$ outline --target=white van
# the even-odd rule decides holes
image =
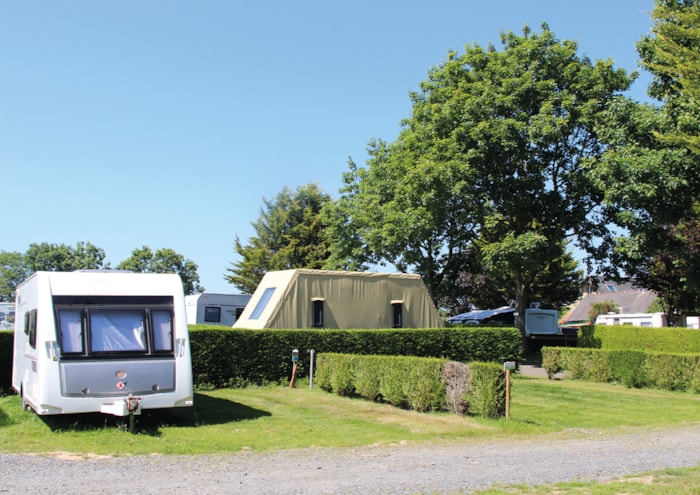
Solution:
[[[140,414],[143,409],[186,407],[193,405],[193,391],[191,358],[182,284],[179,275],[99,270],[68,272],[36,272],[17,287],[12,386],[21,395],[23,407],[32,409],[40,415],[98,412],[120,416]]]

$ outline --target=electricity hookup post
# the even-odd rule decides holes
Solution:
[[[295,375],[297,370],[298,362],[298,356],[299,352],[297,348],[292,351],[292,358],[293,366],[292,375],[290,383],[290,388],[294,388]]]
[[[514,361],[503,362],[504,369],[506,374],[505,381],[506,379],[506,407],[505,416],[508,420],[510,416],[510,392],[511,370],[515,370],[516,364]]]

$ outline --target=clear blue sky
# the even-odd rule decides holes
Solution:
[[[0,0],[0,187],[1,193],[0,250],[24,252],[31,243],[75,244],[84,240],[104,249],[113,267],[139,247],[171,248],[197,264],[201,282],[208,292],[237,293],[222,275],[236,257],[232,246],[236,234],[246,243],[265,197],[271,200],[280,190],[314,182],[335,198],[350,156],[361,165],[366,160],[366,145],[372,137],[394,141],[402,118],[410,116],[409,91],[417,89],[430,67],[443,63],[449,50],[463,51],[466,44],[497,45],[501,31],[520,32],[525,24],[537,31],[545,21],[559,38],[579,41],[579,53],[594,59],[614,59],[616,67],[637,70],[636,40],[650,31],[653,0],[514,0],[417,2],[413,0],[296,1],[178,0],[120,1]],[[629,95],[644,100],[648,78],[641,77]]]

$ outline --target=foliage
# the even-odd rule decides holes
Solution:
[[[477,415],[493,418],[503,417],[505,410],[505,375],[499,364],[474,362],[467,364],[447,361],[437,358],[422,358],[403,356],[377,356],[324,353],[319,355],[316,382],[319,387],[341,395],[356,394],[370,400],[380,400],[396,406],[410,408],[421,412],[448,409],[458,414],[465,414],[470,411]],[[359,386],[359,376],[366,383],[371,374],[373,383],[369,389]],[[362,390],[369,390],[371,395],[365,395]]]
[[[471,373],[469,367],[464,363],[456,361],[450,361],[445,363],[442,374],[442,379],[445,385],[446,401],[446,405],[449,410],[459,415],[466,415],[469,409],[469,404],[467,401],[467,395],[471,381]]]
[[[666,327],[659,328],[624,325],[619,326],[597,325],[592,325],[582,332],[578,343],[578,347],[586,347],[608,349],[624,349],[676,353],[687,352],[700,353],[700,334],[697,330],[688,328]]]
[[[692,391],[700,394],[700,353],[667,353],[626,349],[557,348],[542,347],[543,364],[550,378],[555,374],[564,370],[568,371],[572,378],[590,381],[619,383],[629,387],[653,387],[667,390]]]
[[[589,320],[594,323],[597,317],[597,316],[617,312],[619,306],[614,302],[610,300],[609,301],[595,302],[591,307],[588,314]]]
[[[336,267],[361,266],[372,263],[390,263],[400,270],[421,273],[435,301],[459,297],[451,281],[471,267],[465,256],[478,248],[488,269],[507,281],[522,315],[532,292],[534,280],[544,265],[562,255],[561,247],[567,237],[575,238],[584,248],[601,229],[596,217],[600,196],[589,179],[587,169],[604,150],[595,133],[603,113],[615,94],[628,88],[632,80],[623,70],[614,70],[610,61],[591,62],[578,56],[576,42],[558,40],[545,24],[538,35],[525,28],[521,37],[509,32],[501,35],[503,52],[492,47],[468,46],[463,56],[450,51],[446,62],[430,71],[419,92],[412,93],[413,112],[395,143],[370,142],[368,166],[362,169],[351,162],[338,200],[325,211],[335,243],[331,263]]]
[[[264,205],[256,222],[252,224],[256,233],[245,246],[236,235],[234,243],[234,250],[241,259],[231,264],[223,278],[245,293],[252,294],[267,271],[300,268],[318,269],[323,267],[330,254],[326,235],[321,219],[321,209],[331,201],[330,196],[321,190],[317,184],[312,183],[299,187],[293,192],[287,186],[272,200],[263,200]]]
[[[256,330],[234,329],[204,325],[195,325],[190,327],[193,374],[196,386],[216,388],[240,384],[250,384],[279,383],[289,379],[292,370],[291,353],[294,348],[299,350],[299,361],[298,378],[307,377],[310,369],[310,350],[314,349],[318,353],[335,353],[373,355],[397,355],[440,358],[465,362],[476,361],[517,361],[520,354],[520,334],[516,329],[492,328],[399,329],[371,330]],[[371,390],[373,385],[362,385]]]
[[[2,251],[0,254],[0,301],[13,301],[16,287],[32,273],[28,270],[23,261],[23,255],[18,252],[8,252]]]
[[[142,273],[173,273],[179,275],[182,281],[184,291],[185,295],[203,292],[206,289],[199,284],[199,277],[196,264],[182,255],[169,248],[163,248],[153,252],[148,246],[144,246],[140,249],[134,249],[130,257],[120,263],[116,268],[122,270],[129,270]]]
[[[700,1],[657,0],[652,15],[652,34],[644,37],[637,45],[642,64],[654,77],[647,93],[661,103],[659,107],[620,100],[609,108],[608,128],[601,131],[601,137],[610,145],[600,165],[595,171],[597,185],[604,188],[609,217],[625,234],[604,247],[608,252],[610,266],[634,277],[641,286],[656,291],[661,299],[669,322],[673,324],[679,316],[700,311],[700,204],[697,199],[700,194],[699,152],[698,142],[700,131],[700,71]]]
[[[109,268],[109,264],[104,261],[105,255],[104,251],[88,242],[78,242],[75,247],[63,244],[44,243],[32,243],[25,253],[0,251],[0,300],[7,301],[14,300],[14,293],[17,286],[34,272],[39,271],[73,271],[83,269],[92,269]]]
[[[501,364],[495,363],[469,363],[471,378],[469,389],[466,398],[469,410],[472,414],[486,417],[494,419],[505,416],[506,400],[505,384],[506,384],[505,372]]]
[[[14,331],[0,331],[0,396],[2,396],[4,391],[9,391],[11,387],[12,365],[13,345]]]

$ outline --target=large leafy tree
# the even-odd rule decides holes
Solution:
[[[623,232],[610,247],[612,264],[634,278],[639,284],[658,293],[669,322],[674,323],[680,315],[700,311],[700,251],[698,247],[698,227],[700,223],[700,155],[700,2],[696,0],[658,0],[652,15],[654,22],[651,35],[643,37],[637,46],[643,66],[653,75],[648,94],[661,105],[639,105],[626,101],[610,107],[609,121],[611,125],[605,136],[610,146],[596,174],[600,184],[605,187],[606,199],[613,220]]]
[[[0,300],[13,300],[16,286],[35,271],[72,271],[82,269],[93,269],[108,268],[110,264],[105,262],[105,254],[104,250],[88,242],[79,242],[74,246],[44,242],[42,243],[32,243],[25,253],[0,251]]]
[[[321,220],[321,212],[324,206],[331,202],[330,196],[322,191],[315,182],[298,187],[294,192],[286,186],[273,200],[263,199],[263,206],[257,220],[252,224],[256,234],[244,245],[237,235],[234,242],[234,249],[240,260],[232,263],[223,277],[245,293],[253,293],[266,271],[299,268],[319,269],[323,267],[330,255],[328,239]]]
[[[13,301],[15,289],[22,281],[28,277],[31,273],[24,263],[22,253],[16,252],[10,252],[2,251],[0,254],[0,301]]]
[[[117,265],[117,269],[124,270],[129,270],[142,273],[173,273],[179,275],[182,281],[183,286],[183,290],[186,295],[202,292],[206,289],[199,284],[200,280],[197,272],[198,266],[192,261],[186,258],[182,255],[169,248],[163,248],[153,252],[149,247],[145,246],[139,249],[134,249],[131,256]]]
[[[340,197],[327,214],[335,235],[341,240],[333,248],[339,266],[347,256],[357,263],[389,262],[402,271],[410,269],[422,274],[435,298],[450,296],[444,274],[458,272],[470,248],[475,242],[490,272],[508,281],[522,315],[539,272],[561,254],[561,245],[568,238],[575,239],[579,247],[592,248],[592,240],[604,232],[597,210],[601,197],[586,173],[604,151],[596,131],[604,111],[617,94],[629,88],[634,77],[614,67],[611,61],[595,62],[577,55],[577,43],[558,40],[545,23],[538,35],[525,28],[521,36],[509,32],[501,35],[502,51],[493,46],[468,45],[464,54],[450,52],[446,62],[430,71],[419,92],[412,93],[413,112],[395,143],[371,142],[366,169],[350,165]]]

